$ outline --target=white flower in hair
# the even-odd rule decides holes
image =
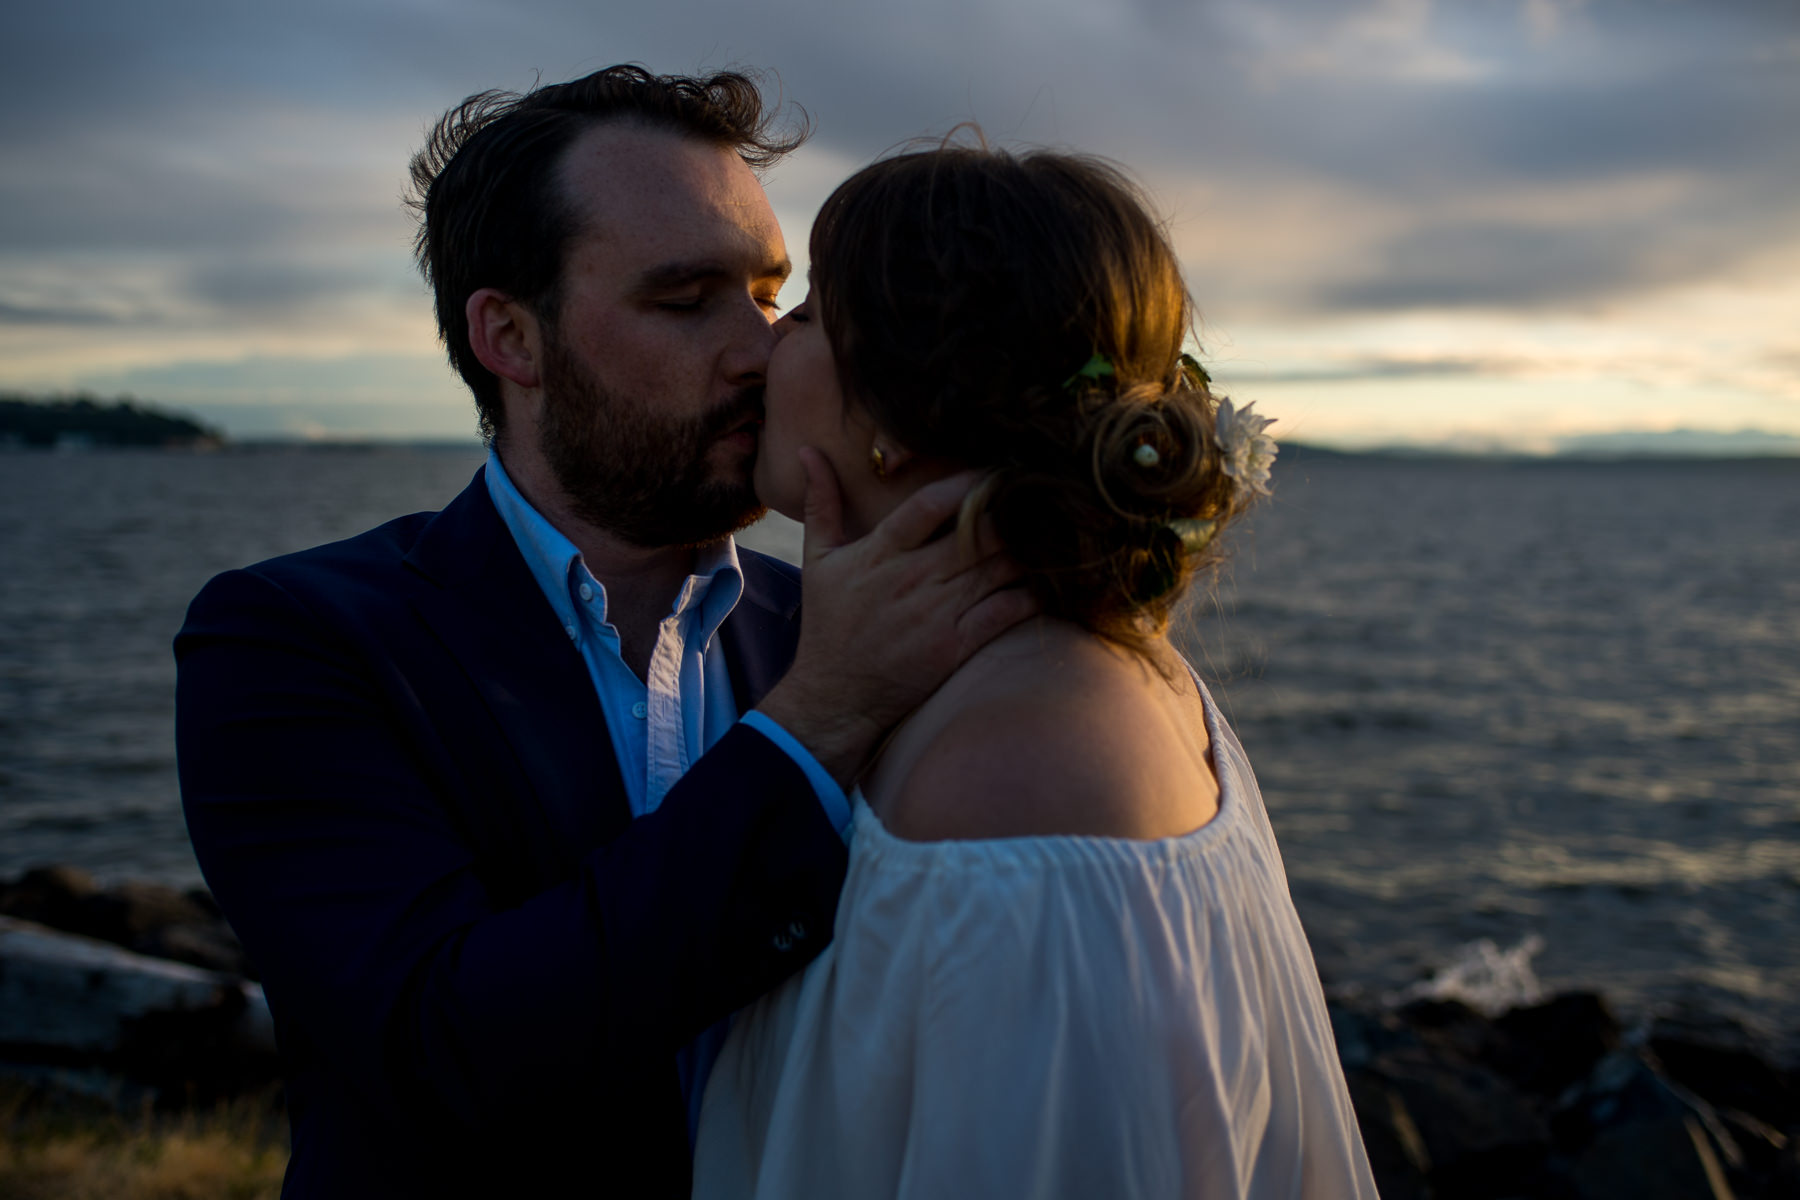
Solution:
[[[1222,470],[1242,487],[1256,494],[1269,495],[1270,468],[1277,454],[1275,439],[1263,431],[1275,421],[1253,413],[1254,404],[1248,404],[1240,412],[1227,396],[1220,400],[1215,422],[1215,439],[1223,455]]]

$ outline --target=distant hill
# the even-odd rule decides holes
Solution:
[[[1565,437],[1558,442],[1557,453],[1563,456],[1592,457],[1755,457],[1800,455],[1800,437],[1747,428],[1735,431],[1720,431],[1681,429],[1657,432],[1622,432]]]
[[[36,448],[67,446],[117,446],[158,447],[216,445],[224,441],[221,433],[190,418],[142,405],[128,397],[105,403],[87,395],[47,399],[0,393],[0,444]]]
[[[1681,429],[1656,432],[1630,431],[1570,436],[1559,439],[1547,450],[1518,450],[1498,441],[1486,443],[1455,442],[1396,444],[1355,449],[1339,449],[1302,443],[1281,442],[1281,450],[1286,457],[1331,458],[1454,459],[1532,460],[1731,459],[1800,457],[1800,436],[1750,429],[1727,431]]]

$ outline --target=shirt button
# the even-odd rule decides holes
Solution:
[[[646,703],[642,701],[638,701],[633,704],[631,711],[634,717],[640,719],[647,719],[648,708]]]
[[[584,602],[591,601],[594,596],[594,591],[591,585],[584,582],[579,586],[578,591],[579,596]]]
[[[569,624],[564,627],[567,635],[573,640],[579,640],[579,633],[577,627],[573,624]]]

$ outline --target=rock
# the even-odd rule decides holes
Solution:
[[[1557,1100],[1553,1111],[1552,1126],[1560,1146],[1577,1148],[1590,1142],[1601,1130],[1616,1125],[1673,1119],[1678,1121],[1694,1114],[1687,1099],[1656,1072],[1656,1064],[1638,1051],[1620,1049],[1604,1057],[1585,1078],[1570,1087]]]
[[[1558,1095],[1571,1084],[1587,1075],[1600,1059],[1619,1045],[1622,1031],[1605,1001],[1593,992],[1573,992],[1559,995],[1544,1003],[1510,1011],[1494,1021],[1495,1028],[1503,1037],[1503,1045],[1487,1061],[1528,1091],[1547,1096]]]
[[[168,927],[206,924],[213,918],[180,891],[163,884],[129,881],[90,897],[87,903],[88,926],[79,932],[124,946],[133,947],[143,938]]]
[[[1767,1177],[1764,1195],[1772,1200],[1778,1197],[1789,1199],[1800,1195],[1800,1139],[1790,1139],[1786,1147],[1779,1152],[1778,1160],[1773,1170]]]
[[[1429,1185],[1430,1161],[1421,1136],[1402,1099],[1377,1076],[1361,1069],[1348,1069],[1345,1075],[1363,1143],[1382,1200],[1426,1200],[1433,1195]]]
[[[129,882],[100,893],[88,902],[92,919],[88,933],[140,953],[247,977],[255,975],[234,932],[218,913],[215,905],[198,903],[192,894],[154,883]]]
[[[260,987],[227,975],[134,954],[107,943],[0,916],[0,1058],[46,1066],[105,1069],[141,1083],[203,1096],[227,1094],[271,1080],[278,1071],[272,1024]]]
[[[1703,1100],[1658,1075],[1654,1059],[1630,1050],[1617,1050],[1602,1058],[1585,1079],[1571,1086],[1559,1100],[1551,1122],[1559,1143],[1575,1160],[1574,1176],[1584,1196],[1732,1197],[1726,1170],[1743,1171],[1747,1165],[1743,1151],[1715,1110]]]
[[[1328,1015],[1341,1063],[1348,1070],[1361,1069],[1377,1056],[1395,1050],[1419,1045],[1419,1038],[1403,1024],[1396,1015],[1385,1011],[1372,1012],[1339,1004],[1328,1004]]]
[[[1734,1195],[1703,1130],[1692,1117],[1631,1122],[1603,1130],[1577,1159],[1572,1174],[1583,1200],[1611,1200],[1615,1197],[1630,1197],[1634,1200],[1733,1200]]]
[[[1423,1144],[1433,1189],[1439,1196],[1500,1197],[1527,1194],[1532,1181],[1540,1176],[1552,1147],[1550,1130],[1529,1099],[1506,1080],[1481,1066],[1423,1053],[1402,1051],[1376,1059],[1371,1070],[1400,1099]]]
[[[1513,1009],[1493,1020],[1454,998],[1417,1000],[1397,1010],[1397,1015],[1441,1057],[1489,1066],[1526,1091],[1542,1097],[1553,1097],[1587,1074],[1600,1058],[1620,1043],[1620,1026],[1602,999],[1593,993],[1571,992],[1539,1004]]]
[[[215,919],[224,920],[223,914],[211,892],[202,887],[189,888],[184,894],[186,898],[210,917]]]
[[[1800,1197],[1800,1148],[1796,1148],[1795,1139],[1740,1110],[1720,1109],[1717,1114],[1742,1155],[1742,1165],[1735,1170],[1727,1169],[1728,1179],[1740,1195],[1748,1197]]]
[[[1689,1012],[1660,1018],[1652,1025],[1646,1043],[1656,1056],[1667,1077],[1719,1107],[1740,1110],[1783,1130],[1800,1124],[1800,1096],[1796,1096],[1790,1081],[1771,1064],[1769,1052],[1741,1023],[1722,1017]]]
[[[99,890],[92,876],[79,868],[67,866],[45,866],[31,869],[15,882],[0,888],[0,913],[59,929],[74,930],[86,923],[87,904]]]
[[[1465,1062],[1487,1062],[1503,1053],[1502,1039],[1491,1020],[1464,1002],[1454,999],[1423,999],[1409,1002],[1397,1010],[1397,1014],[1416,1035],[1441,1055]]]
[[[1465,1002],[1454,998],[1426,998],[1409,1001],[1393,1011],[1407,1024],[1415,1028],[1443,1029],[1469,1025],[1473,1023],[1484,1023],[1488,1020]]]
[[[1674,1048],[1681,1064],[1679,1076],[1647,1046],[1621,1048],[1625,1038],[1606,1001],[1594,993],[1568,993],[1491,1018],[1455,998],[1425,998],[1388,1011],[1358,1011],[1339,1002],[1328,1010],[1367,1150],[1384,1196],[1556,1200],[1592,1200],[1622,1196],[1800,1197],[1800,1155],[1793,1134],[1747,1108],[1721,1107],[1708,1099],[1745,1099],[1780,1117],[1793,1087],[1738,1026],[1693,1019],[1678,1030],[1666,1022],[1654,1028],[1652,1042]]]
[[[221,921],[197,925],[181,925],[154,930],[135,940],[131,948],[139,953],[246,978],[255,978],[255,973],[234,933]]]
[[[0,889],[0,914],[112,943],[137,952],[255,979],[257,973],[209,894],[202,889],[179,890],[157,883],[127,882],[106,890],[97,886],[91,876],[75,867],[37,867],[13,884]]]

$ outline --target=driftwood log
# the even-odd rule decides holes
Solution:
[[[0,1060],[23,1066],[104,1070],[157,1089],[192,1097],[231,1094],[274,1078],[278,1070],[272,1020],[260,986],[226,974],[134,953],[112,944],[12,918],[0,917]]]

